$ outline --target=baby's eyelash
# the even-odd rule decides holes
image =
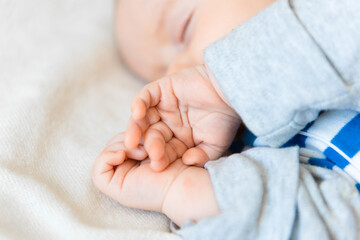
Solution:
[[[189,26],[193,19],[193,14],[191,14],[186,23],[183,29],[183,31],[181,37],[181,43],[186,43],[187,37],[188,39],[189,31]]]

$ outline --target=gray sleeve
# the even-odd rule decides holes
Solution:
[[[176,232],[186,239],[230,239],[305,239],[355,239],[360,232],[359,228],[360,224],[360,197],[354,186],[350,184],[343,178],[330,170],[317,168],[317,172],[308,170],[308,166],[299,165],[298,154],[298,147],[281,149],[265,148],[254,148],[239,154],[235,154],[217,161],[207,163],[206,167],[209,171],[217,200],[222,211],[219,215],[202,220],[197,223],[189,223]]]
[[[290,3],[286,0],[278,0],[256,16],[238,27],[224,38],[209,46],[206,50],[204,56],[206,64],[217,80],[225,95],[251,131],[263,142],[271,146],[280,146],[293,136],[309,122],[315,119],[321,110],[346,108],[360,111],[360,13],[360,0],[295,0]]]

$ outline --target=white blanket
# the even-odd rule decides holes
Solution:
[[[0,0],[0,238],[11,239],[180,239],[176,235],[169,233],[169,220],[160,214],[126,208],[108,198],[96,190],[91,182],[90,171],[92,164],[107,140],[124,128],[128,118],[131,99],[143,84],[123,68],[116,52],[112,30],[113,1],[93,0]]]

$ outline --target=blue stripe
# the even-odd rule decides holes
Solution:
[[[359,193],[360,193],[360,184],[358,183],[356,183],[355,187],[356,187]]]
[[[311,127],[314,123],[316,121],[311,121],[313,122],[308,123],[302,131],[306,132],[310,129],[308,128],[312,128]]]
[[[307,138],[308,137],[300,134],[299,134],[295,136],[286,143],[280,147],[288,147],[296,145],[296,146],[305,147],[305,142]]]
[[[349,162],[333,149],[329,147],[324,151],[324,155],[337,165],[339,168],[344,169],[348,164],[349,166]]]
[[[305,147],[305,142],[307,138],[307,136],[301,135],[297,135],[295,139],[296,143],[301,147]]]
[[[292,146],[297,145],[296,140],[295,142],[295,137],[297,136],[294,137],[280,147],[283,148],[284,148]]]
[[[309,164],[311,165],[327,168],[332,170],[335,165],[336,164],[327,159],[315,158],[310,158],[308,161]]]
[[[290,147],[296,145],[296,144],[293,139],[291,139],[286,143],[281,146],[281,148],[283,148]]]
[[[348,156],[351,158],[360,150],[360,114],[357,114],[354,118],[345,125],[332,140],[331,143],[332,143],[340,149]]]
[[[281,146],[284,147],[288,147],[296,145],[301,147],[305,147],[305,142],[307,138],[308,137],[301,134],[297,134],[291,139],[283,145]],[[307,132],[311,127],[314,123],[316,121],[313,121],[309,123],[302,129],[302,131]]]
[[[232,152],[233,153],[240,153],[244,147],[244,145],[243,141],[239,139],[235,139],[232,143],[228,150]]]
[[[251,146],[255,146],[253,145],[255,140],[256,140],[256,136],[251,132],[248,130],[246,130],[243,135],[243,140],[246,145]]]

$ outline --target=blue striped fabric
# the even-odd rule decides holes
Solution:
[[[339,167],[342,169],[346,169],[344,168],[350,164],[350,163],[335,150],[333,148],[329,147],[324,151],[324,155],[333,162]]]
[[[335,166],[337,165],[331,161],[332,160],[321,158],[309,158],[308,160],[308,164],[309,164],[322,167],[330,169],[333,169],[334,165]]]
[[[357,114],[354,118],[349,121],[341,130],[331,141],[334,145],[341,149],[345,154],[351,158],[352,158],[359,152],[360,146],[360,114]]]
[[[300,156],[301,162],[334,170],[340,174],[345,174],[353,180],[355,188],[360,192],[360,114],[353,111],[329,111],[321,113],[317,120],[309,124],[282,147],[287,147],[296,145],[304,149],[310,149],[319,153],[324,157]],[[244,142],[251,146],[262,146],[267,145],[258,142],[255,136],[248,131],[245,135]]]

